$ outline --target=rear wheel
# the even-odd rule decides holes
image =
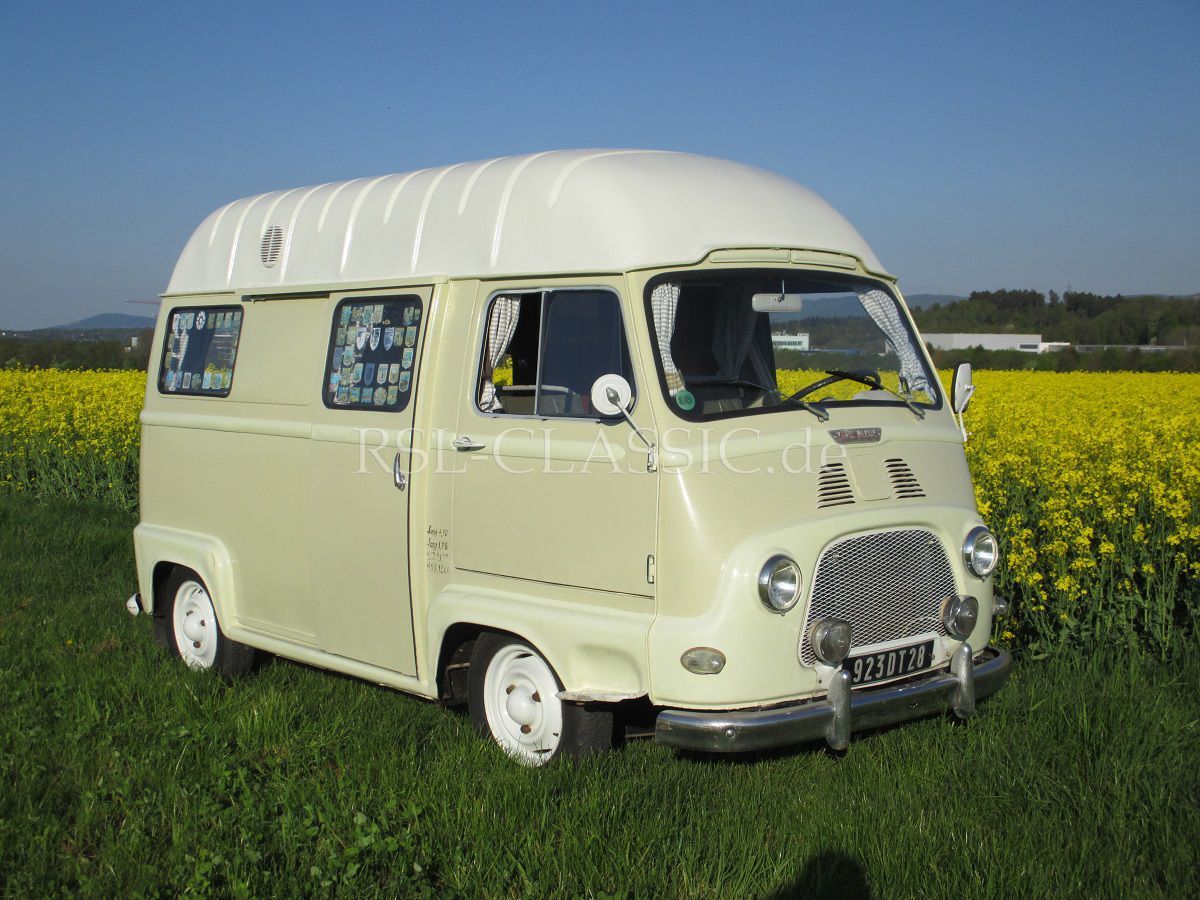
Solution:
[[[251,648],[231,640],[222,631],[208,590],[201,579],[189,570],[177,567],[168,579],[161,595],[163,609],[155,624],[168,649],[181,658],[188,667],[199,669],[214,669],[229,678],[249,672],[254,665],[255,651]]]
[[[613,741],[613,715],[609,710],[588,708],[561,700],[558,695],[562,688],[555,672],[541,655],[528,644],[508,635],[484,634],[477,640],[471,657],[469,703],[471,718],[481,733],[492,738],[516,761],[529,766],[543,765],[563,754],[579,755],[611,748]]]

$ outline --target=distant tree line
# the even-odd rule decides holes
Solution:
[[[1200,299],[1154,296],[1105,296],[1082,292],[1065,292],[1061,297],[1053,290],[1047,295],[1035,290],[974,291],[966,300],[914,310],[914,316],[922,332],[944,333],[979,332],[1041,333],[1043,340],[1088,345],[1173,345],[1191,348],[1200,345]]]
[[[1175,371],[1180,372],[1200,372],[1200,346],[1183,350],[1147,351],[1110,347],[1105,349],[1081,352],[1072,347],[1062,350],[1037,353],[1014,350],[984,350],[977,348],[961,350],[931,350],[934,363],[939,370],[948,370],[963,362],[970,362],[973,368],[981,370],[1019,370],[1068,372],[1075,371],[1109,372],[1116,371],[1149,372]]]
[[[129,339],[95,339],[91,340],[31,337],[0,337],[0,366],[7,368],[52,368],[73,370],[82,369],[135,369],[146,370],[152,333],[148,329],[139,335],[138,346],[128,350]]]

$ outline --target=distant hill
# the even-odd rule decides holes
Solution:
[[[126,330],[153,329],[157,320],[153,317],[132,315],[121,313],[106,313],[92,316],[88,318],[67,324],[38,330],[43,331],[77,331],[103,329],[117,329]]]

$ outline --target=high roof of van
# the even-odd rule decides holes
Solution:
[[[882,265],[857,231],[833,208],[810,190],[780,175],[738,163],[677,152],[638,150],[565,150],[502,158],[263,194],[238,200],[215,211],[197,229],[180,255],[167,294],[281,289],[442,276],[493,276],[614,272],[698,262],[714,249],[761,247],[833,251],[858,257],[867,268],[884,275]]]

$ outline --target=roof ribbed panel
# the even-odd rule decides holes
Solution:
[[[826,250],[857,255],[870,270],[883,273],[882,266],[858,232],[825,201],[795,182],[778,175],[733,162],[674,152],[630,150],[573,150],[504,158],[273,193],[239,200],[213,213],[197,230],[181,254],[167,293],[263,289],[422,277],[625,271],[630,269],[697,262],[714,249],[734,247],[781,247]],[[280,239],[283,253],[271,267],[263,264],[264,235],[269,243]],[[283,227],[282,237],[267,234],[273,225]]]

